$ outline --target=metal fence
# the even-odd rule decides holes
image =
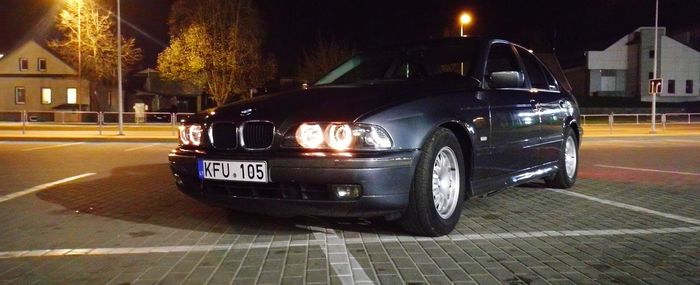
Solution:
[[[22,133],[25,134],[28,126],[96,126],[100,135],[104,126],[113,126],[118,124],[119,112],[72,111],[31,111],[23,110],[21,111],[0,111],[0,123],[9,126],[21,126]],[[125,126],[171,126],[173,135],[175,135],[177,131],[178,122],[194,114],[195,113],[182,113],[148,112],[140,113],[132,112],[123,112],[123,122]]]
[[[96,126],[100,135],[104,126],[113,126],[118,124],[118,112],[70,111],[23,111],[0,111],[0,124],[12,126],[21,126],[22,134],[26,132],[27,126],[40,125],[61,125]],[[123,121],[125,126],[171,126],[173,135],[177,132],[178,121],[195,114],[190,113],[145,112],[143,113],[123,112]],[[581,115],[582,125],[607,125],[611,128],[615,125],[634,125],[651,124],[652,114],[612,114],[589,114]],[[664,129],[667,125],[694,124],[700,124],[700,113],[665,113],[656,115],[656,120]]]
[[[651,124],[652,120],[652,114],[616,114],[613,113],[609,114],[593,114],[581,115],[581,120],[583,125],[634,125]],[[684,124],[688,125],[695,124],[700,124],[700,113],[666,113],[662,114],[656,114],[656,121],[663,126],[670,124]]]

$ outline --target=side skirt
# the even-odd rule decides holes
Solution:
[[[489,195],[506,188],[530,182],[534,180],[545,178],[555,174],[558,169],[557,162],[552,162],[539,166],[530,168],[507,175],[493,178],[488,178],[471,182],[472,196],[478,196]]]

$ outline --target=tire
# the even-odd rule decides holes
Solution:
[[[399,221],[403,229],[412,234],[426,236],[440,236],[450,233],[455,227],[460,218],[462,205],[465,197],[466,182],[464,162],[460,144],[457,138],[449,129],[440,128],[435,131],[427,142],[418,161],[409,200],[409,205]],[[434,180],[437,182],[435,188],[442,191],[433,192]],[[456,170],[451,165],[457,165]],[[436,171],[435,178],[433,172]]]
[[[577,176],[579,163],[579,145],[578,140],[571,128],[567,128],[564,133],[564,139],[562,143],[558,165],[558,170],[555,175],[545,180],[546,185],[551,188],[566,189],[570,188],[575,184]],[[567,163],[573,163],[573,170],[570,164],[567,169]],[[572,152],[567,153],[567,149]]]

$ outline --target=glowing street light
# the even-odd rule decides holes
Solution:
[[[460,15],[459,19],[460,27],[460,37],[467,37],[464,33],[464,29],[465,25],[469,25],[472,21],[472,17],[468,12],[464,12]],[[462,61],[460,64],[460,73],[463,77],[464,75],[464,64]]]
[[[461,37],[465,37],[464,30],[465,25],[469,25],[472,21],[472,17],[468,12],[464,12],[460,15],[459,19],[460,27],[460,35]]]

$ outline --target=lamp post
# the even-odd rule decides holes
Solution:
[[[82,111],[82,103],[81,99],[82,85],[82,5],[83,0],[67,0],[70,2],[75,2],[78,6],[77,16],[78,22],[77,26],[78,42],[78,86],[76,90],[77,91],[76,98],[79,110],[77,111]]]
[[[470,23],[472,22],[472,18],[470,14],[466,12],[464,12],[460,15],[459,19],[460,27],[460,37],[466,37],[465,33],[464,35],[464,31],[465,25],[471,24]],[[460,73],[463,77],[464,75],[464,62],[460,62]]]
[[[465,25],[469,25],[472,21],[472,17],[469,13],[465,12],[464,12],[460,15],[459,19],[460,27],[460,37],[466,37],[466,34],[465,36],[464,31]]]
[[[654,51],[653,78],[656,79],[657,77],[657,68],[658,46],[658,20],[659,4],[659,0],[656,0],[655,19],[654,47]],[[656,92],[657,88],[654,86],[652,93],[652,126],[651,133],[656,133],[656,96],[657,96]]]
[[[124,109],[123,105],[122,74],[122,46],[121,23],[121,19],[120,0],[117,0],[117,36],[118,54],[117,58],[118,86],[118,135],[122,136],[124,135],[123,128],[123,115]]]
[[[81,19],[82,13],[82,0],[78,0],[78,80],[79,78],[77,92],[76,96],[79,109],[78,111],[82,111],[82,98],[81,94],[82,90],[82,33],[82,23]]]

